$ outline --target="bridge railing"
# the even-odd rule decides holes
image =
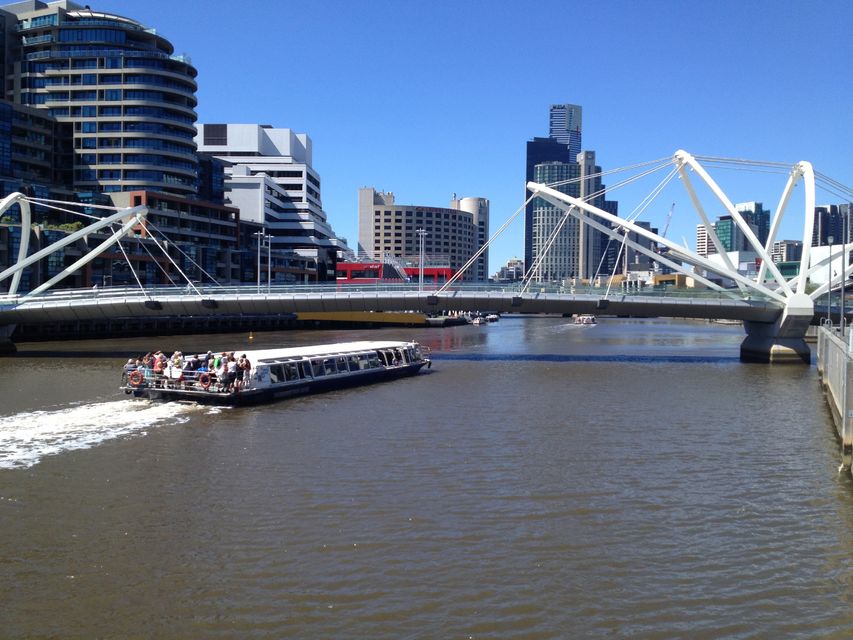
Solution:
[[[49,290],[37,295],[0,295],[0,305],[15,306],[28,302],[51,302],[140,298],[154,299],[177,296],[189,296],[214,299],[229,296],[272,297],[286,295],[314,295],[360,293],[411,293],[425,295],[435,295],[439,286],[425,287],[422,291],[416,283],[342,284],[332,282],[305,284],[275,284],[270,286],[236,285],[155,286],[146,288],[113,286],[97,288]],[[527,297],[548,294],[615,299],[630,298],[731,300],[731,296],[723,292],[704,289],[666,287],[620,290],[584,286],[570,287],[546,283],[530,287],[522,294],[520,284],[463,283],[440,295],[453,295],[457,293],[474,294],[478,293],[512,295]],[[757,300],[768,300],[758,295],[753,295],[742,299]]]

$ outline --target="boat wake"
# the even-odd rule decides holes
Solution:
[[[145,434],[147,430],[169,424],[186,422],[193,412],[204,411],[201,407],[180,403],[157,404],[143,402],[112,401],[72,406],[54,410],[24,412],[3,417],[0,423],[0,469],[25,469],[39,463],[43,457],[72,450],[90,448],[110,439]]]

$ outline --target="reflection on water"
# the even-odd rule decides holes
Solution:
[[[837,475],[838,449],[814,368],[741,364],[737,359],[741,328],[700,323],[605,319],[596,327],[576,327],[564,318],[507,318],[486,327],[255,334],[254,347],[360,339],[415,338],[433,348],[436,362],[428,375],[252,408],[222,410],[132,402],[116,391],[121,358],[16,358],[0,360],[0,384],[5,391],[0,432],[0,576],[0,621],[6,637],[320,637],[324,638],[805,637],[845,638],[853,624],[853,490],[849,475]],[[90,351],[213,350],[248,348],[247,335],[108,340],[89,345]],[[49,350],[57,345],[23,345],[26,350]]]

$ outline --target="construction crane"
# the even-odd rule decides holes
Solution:
[[[667,216],[665,224],[661,237],[666,238],[669,227],[672,219],[675,203],[673,202]]]
[[[673,202],[667,215],[663,231],[661,237],[665,239],[672,219],[674,208],[676,203]],[[662,244],[657,245],[656,253],[663,255],[668,253],[668,248]],[[656,271],[661,267],[656,260],[654,263],[654,267]]]

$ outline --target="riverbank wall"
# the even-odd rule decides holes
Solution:
[[[850,341],[853,340],[853,335],[849,332],[845,335],[839,333],[838,329],[826,324],[818,328],[816,357],[817,367],[828,405],[831,411],[837,434],[841,442],[842,463],[849,468],[853,457],[853,359]]]

